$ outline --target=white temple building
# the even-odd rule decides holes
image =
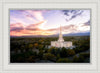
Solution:
[[[62,33],[61,27],[60,25],[60,30],[59,37],[58,41],[51,41],[51,46],[54,47],[59,47],[57,48],[61,47],[59,48],[65,47],[65,48],[69,47],[67,48],[72,47],[72,42],[70,41],[64,41]]]

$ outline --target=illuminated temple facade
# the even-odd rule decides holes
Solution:
[[[62,48],[63,47],[67,48],[68,47],[72,47],[72,42],[70,41],[64,41],[62,33],[61,27],[60,25],[60,30],[59,37],[58,41],[51,41],[51,46],[54,47]]]

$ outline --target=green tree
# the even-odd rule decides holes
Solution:
[[[44,59],[47,60],[53,60],[57,58],[53,55],[54,54],[49,53],[45,53],[44,55]]]
[[[67,58],[61,58],[57,60],[57,63],[70,63],[72,61]]]
[[[40,50],[38,54],[38,56],[41,60],[43,57],[43,50]]]
[[[25,52],[26,51],[25,46],[22,45],[21,48],[21,52]]]
[[[75,55],[75,51],[72,49],[67,49],[67,56],[71,56]]]
[[[60,54],[57,54],[57,60],[60,58]]]
[[[39,50],[43,50],[43,45],[39,44],[41,45],[38,46]]]
[[[73,57],[73,62],[77,63],[79,60],[80,59],[76,56]]]
[[[60,56],[63,57],[67,57],[67,52],[66,48],[63,47],[60,51]]]
[[[32,50],[33,48],[33,44],[29,44],[29,49]]]
[[[16,48],[14,49],[15,53],[18,53],[18,50],[20,49]]]
[[[83,58],[89,58],[90,57],[90,53],[81,53],[79,54],[85,57]]]
[[[83,57],[80,53],[79,56],[79,62],[84,62],[85,60],[84,55]]]

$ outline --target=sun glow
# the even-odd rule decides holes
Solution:
[[[65,11],[61,10],[44,10],[46,11],[40,10],[10,10],[10,36],[28,36],[33,35],[31,36],[38,35],[57,35],[59,32],[59,26],[61,23],[62,29],[62,33],[65,34],[75,33],[84,32],[88,32],[86,31],[90,32],[90,11],[88,10],[79,10],[81,11],[75,10],[63,10]]]

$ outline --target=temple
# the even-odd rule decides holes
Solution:
[[[60,26],[60,30],[59,37],[58,41],[51,41],[51,46],[54,47],[62,48],[63,47],[67,48],[68,47],[72,47],[72,42],[70,41],[64,41],[62,33],[61,24]]]

